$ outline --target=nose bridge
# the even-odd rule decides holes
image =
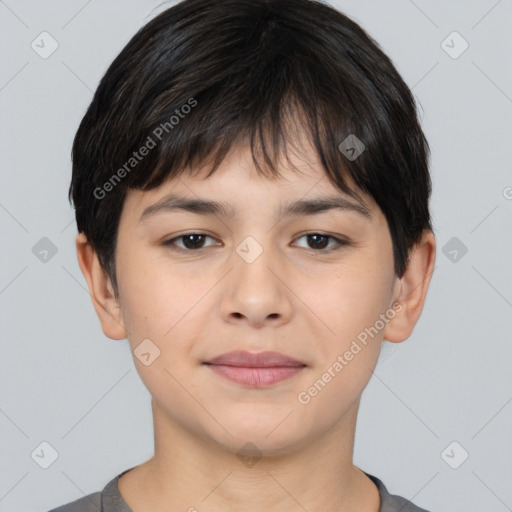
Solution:
[[[258,239],[251,235],[248,235],[236,246],[235,251],[237,254],[246,264],[251,265],[258,260],[267,259],[270,248],[269,239],[271,237],[267,237],[263,241],[261,235],[258,236]],[[266,253],[262,259],[261,256]]]
[[[226,315],[243,315],[250,323],[259,324],[264,322],[266,318],[271,318],[287,316],[290,311],[290,307],[280,279],[276,255],[277,251],[270,247],[271,236],[264,236],[261,244],[255,236],[249,235],[240,242],[235,248],[232,261],[233,265],[229,285],[225,291],[225,295],[223,299],[223,310]]]
[[[275,279],[274,274],[269,270],[272,266],[272,262],[276,263],[275,252],[271,247],[270,236],[264,237],[260,235],[257,237],[252,235],[248,235],[236,246],[234,255],[235,274],[237,283],[242,284],[242,281],[249,283],[253,286],[264,284],[268,288],[268,279]]]

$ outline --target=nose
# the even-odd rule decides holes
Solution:
[[[222,292],[221,311],[224,318],[227,322],[239,324],[243,323],[255,328],[261,328],[269,325],[276,327],[290,321],[292,315],[291,290],[290,284],[285,281],[289,280],[285,265],[273,251],[256,242],[251,236],[245,242],[241,243],[233,253],[231,260],[233,266],[226,278]]]

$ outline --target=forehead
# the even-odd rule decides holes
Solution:
[[[356,191],[356,195],[352,196],[343,192],[331,182],[314,151],[306,146],[300,153],[288,153],[287,158],[281,158],[277,166],[279,177],[258,172],[249,147],[245,146],[238,146],[229,153],[214,173],[209,176],[210,165],[185,170],[178,176],[171,178],[158,187],[149,191],[131,190],[127,194],[124,207],[135,216],[132,220],[143,221],[158,213],[172,210],[193,212],[204,215],[213,215],[234,219],[243,211],[253,210],[257,214],[267,210],[279,217],[290,215],[305,215],[336,209],[354,213],[370,222],[379,209],[371,197],[356,189],[350,180],[346,180],[351,189]]]

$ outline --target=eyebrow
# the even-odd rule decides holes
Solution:
[[[156,203],[145,208],[140,217],[139,222],[157,214],[178,211],[184,211],[206,216],[218,216],[231,219],[236,216],[236,212],[230,204],[226,202],[219,202],[197,198],[189,198],[178,196],[173,194],[169,194]],[[367,207],[362,204],[354,202],[342,196],[328,196],[305,200],[300,200],[282,205],[278,213],[278,217],[300,216],[304,216],[317,214],[336,209],[357,213],[366,220],[371,220],[372,216]]]

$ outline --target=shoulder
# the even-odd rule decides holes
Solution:
[[[101,492],[96,492],[86,496],[53,509],[48,512],[101,512]]]
[[[410,501],[400,496],[389,494],[386,502],[387,508],[382,508],[382,511],[378,512],[415,512],[428,512],[428,511],[415,505]]]
[[[428,512],[428,511],[415,505],[410,501],[398,495],[390,494],[382,481],[376,477],[367,473],[365,473],[374,483],[377,487],[380,495],[381,503],[379,510],[379,512]]]
[[[134,468],[132,467],[118,474],[106,484],[102,491],[91,493],[76,500],[53,509],[47,512],[132,512],[119,492],[118,485],[118,481],[121,476]]]

